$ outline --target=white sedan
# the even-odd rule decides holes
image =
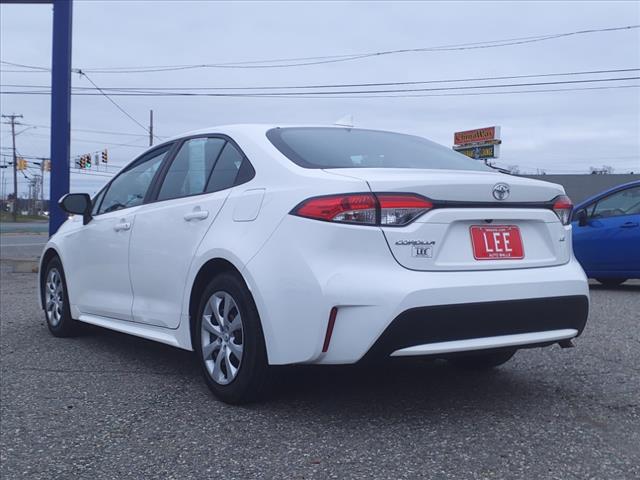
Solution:
[[[46,245],[41,259],[40,280],[41,303],[50,331],[59,337],[73,335],[81,321],[197,352],[208,387],[223,401],[239,404],[256,398],[268,384],[273,364],[345,364],[408,356],[440,357],[466,368],[490,368],[506,362],[518,349],[556,344],[567,347],[585,328],[589,305],[586,276],[573,255],[569,217],[572,205],[559,185],[501,174],[479,162],[423,138],[399,133],[338,127],[283,127],[259,125],[236,125],[200,130],[155,146],[131,162],[96,195],[68,194],[60,200],[61,207],[72,215]]]

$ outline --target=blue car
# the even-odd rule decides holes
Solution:
[[[632,278],[640,278],[640,181],[633,181],[610,189],[588,199],[575,206],[572,215],[574,253],[589,278],[594,278],[606,286],[617,286]]]

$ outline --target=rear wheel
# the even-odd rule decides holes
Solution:
[[[596,278],[597,281],[603,285],[609,287],[615,287],[619,286],[627,280],[626,278]]]
[[[54,256],[49,262],[46,267],[44,279],[43,293],[45,308],[45,316],[49,330],[55,337],[69,337],[78,334],[79,324],[71,318],[70,308],[65,277],[63,268],[59,258]]]
[[[514,350],[497,351],[497,352],[473,354],[450,358],[449,362],[457,367],[469,370],[485,370],[497,367],[505,363],[511,359],[517,351]]]
[[[250,292],[238,274],[224,273],[214,278],[205,289],[201,297],[196,324],[196,349],[207,385],[218,398],[226,403],[237,404],[246,403],[257,399],[262,392],[267,380],[268,366],[264,339],[257,310]]]

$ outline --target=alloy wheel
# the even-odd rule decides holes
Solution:
[[[46,311],[47,319],[52,327],[57,327],[61,320],[64,310],[64,288],[60,272],[55,268],[50,268],[45,286],[46,304]]]
[[[242,362],[244,342],[243,325],[240,312],[234,299],[228,292],[218,291],[211,295],[206,304],[203,313],[201,325],[201,341],[202,355],[208,373],[215,382],[222,385],[228,384],[236,378]]]

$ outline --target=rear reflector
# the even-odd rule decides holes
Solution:
[[[433,207],[432,202],[418,194],[390,193],[355,193],[347,194],[313,197],[304,201],[290,212],[295,215],[313,219],[333,222],[366,225],[401,226],[406,225]]]
[[[337,307],[333,307],[330,312],[327,328],[323,345],[322,350],[323,353],[327,352],[328,350],[332,335],[338,310]]]
[[[553,205],[552,209],[556,214],[563,225],[568,225],[570,221],[570,217],[573,207],[572,202],[568,196],[564,195],[560,195],[553,200]]]

